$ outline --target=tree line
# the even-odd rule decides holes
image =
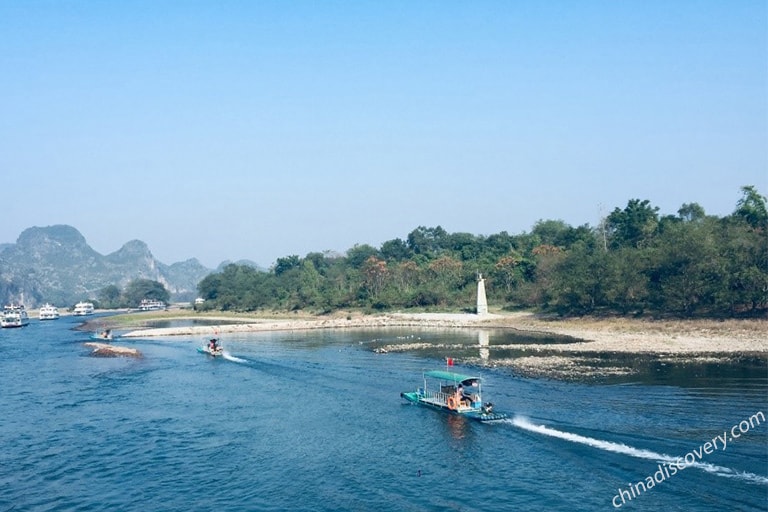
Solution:
[[[683,204],[675,215],[663,215],[647,200],[631,199],[624,208],[617,207],[595,227],[587,225],[573,227],[560,220],[539,220],[528,233],[511,235],[504,231],[488,236],[448,232],[441,227],[417,227],[404,238],[385,241],[378,248],[365,244],[352,246],[345,254],[313,252],[303,257],[293,255],[279,258],[267,273],[246,265],[231,264],[199,282],[198,292],[205,301],[201,308],[233,311],[282,310],[310,310],[323,313],[350,308],[381,311],[414,308],[473,310],[478,274],[484,276],[489,304],[506,309],[531,308],[565,315],[606,314],[692,317],[713,317],[764,316],[768,310],[768,212],[765,199],[754,186],[745,186],[732,214],[723,217],[709,216],[697,203]]]
[[[153,280],[140,278],[131,280],[122,291],[117,285],[108,285],[99,290],[93,304],[98,308],[112,309],[121,308],[135,308],[139,306],[142,300],[155,300],[168,303],[170,297],[170,293],[162,283]]]

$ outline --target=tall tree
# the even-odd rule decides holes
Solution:
[[[371,298],[376,298],[380,294],[388,277],[389,273],[386,261],[379,259],[374,256],[370,256],[362,266],[363,283]]]
[[[655,233],[659,222],[658,213],[659,207],[652,207],[648,200],[631,199],[623,211],[617,208],[606,218],[606,225],[613,248],[628,246],[637,248],[648,242]]]
[[[657,311],[687,316],[691,316],[710,307],[713,303],[717,288],[722,286],[723,269],[712,230],[711,224],[689,223],[679,223],[668,228],[657,238],[649,271],[650,277],[651,300]]]
[[[678,215],[681,220],[688,222],[695,222],[702,221],[706,216],[705,209],[696,203],[687,203],[682,205],[680,209],[678,209]]]
[[[384,259],[390,261],[402,261],[411,257],[413,253],[406,242],[399,238],[396,238],[385,242],[381,245],[380,252]]]
[[[278,276],[292,269],[297,268],[300,264],[300,259],[298,255],[292,255],[277,259],[274,268],[274,273]]]
[[[766,207],[766,197],[761,195],[754,186],[745,186],[741,188],[743,196],[737,203],[737,207],[734,213],[734,215],[743,219],[754,228],[766,229],[768,226],[768,210]]]
[[[716,305],[719,310],[724,313],[729,312],[734,315],[745,313],[754,315],[768,308],[768,238],[763,230],[755,229],[741,219],[729,218],[718,223],[718,248],[722,262],[723,271],[717,282],[719,286]]]
[[[114,285],[109,285],[99,290],[97,297],[102,308],[115,308],[119,307],[121,293],[120,288],[113,284]]]
[[[408,234],[407,241],[408,246],[416,255],[424,255],[430,257],[435,257],[441,253],[446,247],[447,243],[448,233],[440,226],[429,228],[420,226]]]
[[[514,251],[498,259],[491,274],[495,281],[501,284],[504,290],[507,294],[511,292],[514,286],[522,280],[522,273],[521,264],[524,258]]]
[[[379,251],[375,248],[368,244],[357,244],[347,250],[347,263],[353,268],[361,268],[366,261],[372,256],[379,257],[380,255]]]

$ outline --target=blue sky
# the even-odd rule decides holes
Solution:
[[[95,250],[108,255],[133,238],[146,242],[157,259],[168,264],[194,257],[210,268],[225,260],[249,259],[267,267],[281,256],[327,250],[343,252],[358,242],[377,246],[423,225],[479,235],[526,232],[540,219],[560,219],[572,225],[597,225],[603,215],[635,198],[648,200],[664,214],[674,214],[682,204],[696,202],[712,215],[731,214],[744,184],[768,195],[768,12],[764,1],[529,1],[430,2],[172,1],[123,2],[6,0],[0,3],[0,163],[4,184],[0,242],[13,242],[26,227],[68,224],[77,228]]]

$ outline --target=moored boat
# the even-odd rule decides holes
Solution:
[[[0,318],[0,326],[3,328],[9,328],[22,327],[28,325],[29,321],[28,313],[26,311],[23,305],[19,304],[9,304],[4,307],[2,315]]]
[[[94,314],[94,307],[93,303],[89,302],[81,301],[76,304],[74,309],[73,314],[77,316],[84,316]]]
[[[445,370],[434,370],[423,372],[423,386],[412,392],[401,392],[401,397],[412,403],[430,407],[453,414],[463,416],[477,421],[486,422],[507,418],[507,414],[494,411],[492,403],[488,402],[484,403],[482,397],[482,379],[478,377],[460,374]]]
[[[38,318],[41,320],[54,320],[60,318],[60,314],[58,308],[48,303],[47,303],[40,307],[38,314]]]

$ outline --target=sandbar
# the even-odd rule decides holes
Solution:
[[[768,321],[764,319],[732,320],[655,320],[616,318],[599,319],[593,318],[576,318],[560,319],[527,312],[479,315],[460,313],[395,313],[372,315],[363,314],[309,317],[292,319],[256,318],[243,320],[239,323],[224,323],[232,317],[221,316],[222,325],[138,329],[124,333],[120,337],[197,336],[243,332],[373,328],[393,327],[512,329],[523,332],[556,334],[574,338],[573,342],[547,346],[547,350],[565,353],[603,353],[672,354],[757,354],[768,357]],[[542,348],[538,345],[516,345],[516,348]],[[209,321],[217,317],[207,317]]]

